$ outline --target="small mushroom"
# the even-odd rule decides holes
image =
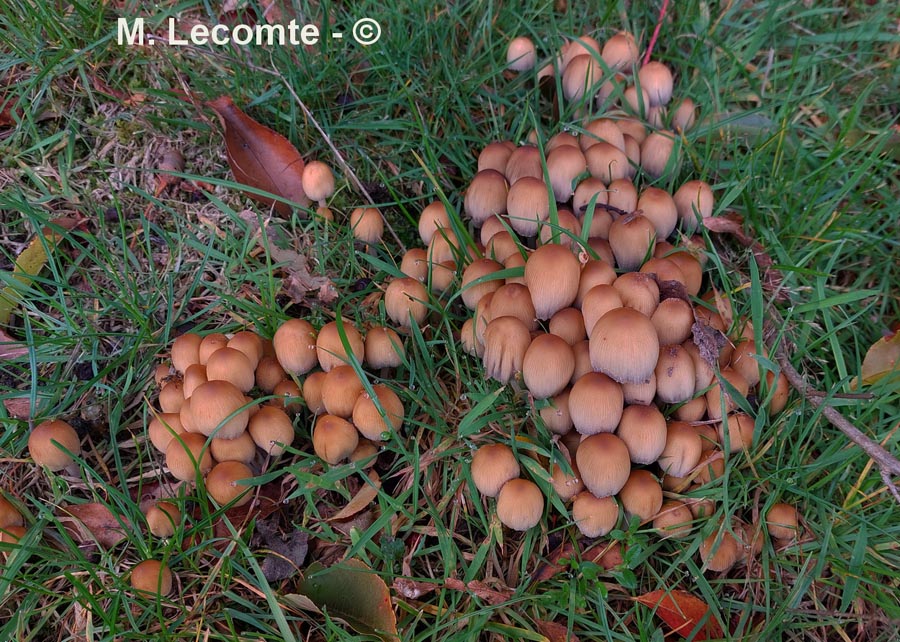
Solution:
[[[534,44],[529,37],[519,36],[510,41],[507,50],[506,58],[508,67],[513,70],[519,72],[530,70],[535,67],[537,56],[536,49]]]
[[[263,406],[249,421],[247,431],[255,445],[272,457],[278,457],[292,444],[295,436],[293,424],[286,412],[274,406]]]
[[[148,508],[145,514],[149,532],[156,537],[165,538],[172,537],[181,523],[182,515],[177,505],[168,501],[157,501]]]
[[[335,178],[329,166],[321,161],[310,161],[304,166],[301,178],[301,182],[304,193],[313,201],[317,202],[320,207],[326,207],[326,200],[334,194],[335,188]]]
[[[488,497],[496,497],[504,485],[510,480],[520,476],[520,467],[511,448],[504,444],[484,444],[475,451],[470,466],[470,473],[474,484],[479,493]]]
[[[194,426],[199,433],[206,436],[214,436],[227,439],[235,438],[245,430],[249,417],[249,410],[245,408],[246,402],[244,394],[229,381],[210,381],[197,387],[191,397],[190,410]]]
[[[81,452],[80,438],[74,428],[66,422],[61,420],[49,420],[41,423],[34,428],[29,435],[28,442],[28,451],[36,465],[44,467],[51,471],[56,472],[71,466],[74,464],[73,456],[79,456]]]
[[[384,220],[380,211],[375,208],[370,207],[366,208],[356,208],[351,212],[349,221],[354,237],[367,245],[374,245],[380,242],[384,231]]]
[[[686,504],[678,500],[667,500],[662,505],[653,522],[653,526],[660,536],[664,538],[673,537],[680,538],[689,535],[692,529],[693,514]]]
[[[553,334],[540,334],[532,340],[524,355],[522,370],[524,382],[529,391],[537,399],[545,399],[559,393],[567,386],[574,370],[574,356],[571,346],[563,339]]]
[[[535,483],[525,479],[518,478],[507,481],[500,490],[497,496],[497,515],[501,523],[516,531],[525,531],[537,525],[540,521],[544,508],[544,497],[540,489]]]
[[[226,346],[212,354],[206,364],[206,377],[208,381],[227,381],[231,383],[241,392],[246,393],[252,389],[255,383],[255,374],[254,365],[243,352]]]
[[[580,532],[586,537],[595,538],[604,536],[614,529],[619,519],[619,507],[613,496],[596,497],[590,492],[585,491],[576,495],[572,507],[572,517]]]
[[[235,507],[244,505],[252,499],[251,486],[239,483],[253,477],[253,472],[246,464],[236,461],[225,461],[217,464],[211,469],[206,478],[206,489],[209,496],[220,506],[230,505]]]
[[[550,244],[539,247],[528,257],[525,267],[525,280],[538,319],[549,319],[558,311],[571,305],[577,296],[581,272],[581,266],[577,258],[570,249],[561,245]]]
[[[799,520],[797,511],[795,507],[786,503],[777,503],[772,505],[766,513],[766,527],[770,535],[777,540],[790,541],[797,537],[799,530]]]
[[[278,362],[287,374],[302,375],[310,371],[322,357],[317,354],[317,336],[314,328],[309,322],[302,319],[289,319],[280,325],[273,337],[273,346]]]
[[[663,492],[660,483],[649,471],[641,469],[633,469],[630,474],[628,480],[619,492],[618,496],[627,517],[637,516],[640,522],[645,522],[652,519],[657,515],[663,504]]]
[[[175,478],[184,481],[190,482],[195,480],[197,476],[206,474],[213,467],[213,460],[211,454],[206,446],[207,439],[203,434],[186,432],[177,436],[171,440],[166,450],[165,457],[166,467]]]
[[[179,336],[173,341],[171,349],[171,358],[173,366],[179,373],[184,373],[190,365],[200,362],[199,353],[199,348],[202,341],[202,337],[194,333],[187,332]]]
[[[588,372],[574,382],[569,395],[569,413],[575,428],[581,435],[590,435],[598,433],[612,433],[621,421],[624,405],[624,397],[621,386],[605,374],[597,372]]]
[[[357,447],[359,442],[359,434],[356,428],[349,422],[339,417],[325,414],[318,417],[315,423],[312,436],[313,446],[316,455],[331,465],[336,465],[351,455]]]
[[[630,308],[624,307],[611,310],[601,317],[594,326],[589,339],[591,364],[595,370],[603,373],[620,383],[639,383],[648,381],[654,372],[659,355],[659,345],[657,333],[649,318]]]
[[[658,460],[665,449],[667,437],[667,429],[665,417],[655,405],[630,405],[625,407],[620,421],[616,431],[617,436],[623,441],[628,449],[631,461],[637,464],[650,464]]]
[[[358,363],[364,360],[364,341],[357,329],[348,321],[342,320],[340,327],[337,321],[333,321],[326,324],[320,329],[316,342],[316,353],[321,368],[326,372],[337,366],[349,363],[351,353]]]
[[[581,442],[576,452],[576,463],[586,487],[596,498],[605,497],[617,494],[627,481],[631,470],[631,463],[627,447],[621,439],[611,433],[598,433],[587,437]]]
[[[173,573],[167,566],[156,560],[144,560],[132,568],[130,579],[131,586],[136,591],[156,598],[170,594],[173,587]]]
[[[383,441],[386,434],[398,432],[402,426],[405,414],[405,409],[398,395],[385,384],[377,384],[371,387],[375,395],[375,399],[365,390],[360,393],[357,398],[352,410],[352,422],[363,436],[372,441],[376,442]]]

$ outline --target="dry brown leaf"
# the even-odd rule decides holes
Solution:
[[[875,383],[886,376],[900,374],[898,367],[900,363],[900,332],[894,331],[876,342],[867,350],[861,369],[862,384],[869,385]],[[853,381],[854,388],[859,388],[858,378]]]
[[[536,620],[534,622],[539,633],[546,637],[551,642],[579,642],[579,638],[574,633],[570,633],[565,625],[550,621]]]
[[[328,521],[341,520],[349,519],[355,515],[368,507],[377,496],[382,484],[378,475],[375,471],[371,471],[368,476],[370,481],[369,483],[364,483],[358,492],[348,503],[348,504],[334,515],[330,517]]]
[[[123,540],[131,530],[131,526],[124,516],[115,516],[106,505],[98,503],[86,503],[60,506],[57,513],[61,522],[74,540],[79,544],[99,543],[103,548],[111,548]]]
[[[309,205],[309,200],[303,191],[301,184],[304,162],[300,154],[287,138],[254,120],[241,111],[228,96],[222,96],[207,103],[219,116],[225,131],[224,135],[228,160],[236,181],[257,189],[271,193],[303,206]],[[273,206],[282,215],[291,215],[292,208],[289,204],[248,192],[249,197],[268,206]]]
[[[0,329],[0,359],[12,359],[16,357],[28,354],[29,350],[26,345],[18,341]]]
[[[636,601],[655,610],[656,615],[660,617],[676,635],[686,638],[697,625],[706,617],[706,623],[689,641],[716,639],[724,637],[721,627],[714,617],[707,617],[709,606],[703,601],[687,592],[678,590],[656,590],[637,597]]]
[[[27,397],[16,397],[18,398],[6,399],[3,402],[4,406],[8,414],[13,417],[20,419],[24,419],[31,416],[31,408],[30,399]]]
[[[267,517],[282,508],[281,487],[277,481],[273,481],[253,490],[253,500],[245,505],[231,508],[225,512],[225,516],[217,520],[214,525],[214,535],[218,538],[222,538],[226,540],[231,537],[231,531],[224,521],[226,517],[234,527],[238,527],[246,523],[252,518],[259,520]]]
[[[500,586],[493,588],[481,581],[473,581],[465,583],[455,578],[448,578],[444,584],[445,588],[469,593],[479,598],[492,605],[497,605],[502,604],[510,600],[514,592],[507,587]]]
[[[171,172],[180,173],[184,171],[185,165],[185,160],[183,154],[177,149],[172,148],[164,152],[157,168],[159,172],[156,176],[156,185],[155,196],[159,197],[165,189],[171,185],[176,185],[182,179],[171,174]]]

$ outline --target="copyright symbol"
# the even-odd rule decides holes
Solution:
[[[361,18],[352,26],[352,34],[355,41],[364,46],[368,46],[377,42],[381,36],[381,26],[376,20],[369,18]]]

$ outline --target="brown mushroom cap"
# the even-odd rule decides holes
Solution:
[[[257,387],[267,394],[271,394],[277,384],[286,379],[286,373],[276,357],[266,356],[261,358],[255,372],[255,378]],[[315,356],[314,348],[312,352]]]
[[[723,530],[719,540],[719,532],[714,532],[704,539],[699,548],[699,554],[706,568],[714,572],[724,572],[728,570],[743,557],[743,547],[730,531]]]
[[[308,408],[313,415],[325,414],[325,408],[322,396],[322,388],[327,373],[322,371],[318,371],[309,374],[304,381],[303,386],[302,394]]]
[[[681,344],[692,338],[692,326],[694,322],[693,307],[688,301],[678,298],[668,298],[660,302],[650,318],[656,330],[661,345]]]
[[[694,396],[695,376],[694,362],[690,354],[679,344],[660,346],[659,357],[655,371],[657,386],[657,397],[665,403],[676,404],[691,400]]]
[[[74,428],[66,422],[61,420],[47,420],[36,426],[29,435],[28,442],[29,453],[36,465],[44,467],[55,472],[63,469],[73,464],[72,455],[77,456],[81,454],[80,438]]]
[[[608,186],[607,191],[608,205],[629,213],[634,212],[637,206],[638,193],[636,188],[630,178],[624,178],[612,182]]]
[[[543,166],[539,149],[533,144],[527,144],[515,148],[507,161],[505,176],[511,186],[524,178],[532,178],[543,181]],[[507,203],[510,201],[507,196]]]
[[[375,208],[367,207],[369,208],[356,208],[351,212],[349,221],[354,237],[360,241],[369,245],[373,245],[379,243],[382,237],[384,230],[384,220],[379,210]]]
[[[735,400],[719,380],[715,380],[706,395],[707,405],[707,411],[709,419],[718,420],[723,417],[723,407],[725,413],[730,413],[738,407]],[[749,392],[749,385],[746,380],[741,374],[729,367],[721,370],[721,378],[729,383],[741,397],[746,397]]]
[[[617,288],[612,285],[603,284],[599,284],[590,289],[584,296],[581,303],[581,309],[585,327],[588,337],[593,330],[598,320],[610,311],[624,306],[622,299]]]
[[[652,255],[656,240],[656,230],[654,225],[649,219],[638,213],[632,213],[614,220],[609,230],[609,243],[615,257],[616,265],[622,269],[630,271],[638,269],[647,256]]]
[[[516,373],[521,371],[526,351],[531,342],[531,336],[528,327],[519,319],[509,316],[504,316],[490,320],[484,331],[484,354],[483,361],[486,375],[502,383],[508,383]]]
[[[191,397],[190,408],[193,424],[197,431],[206,436],[214,436],[227,439],[235,438],[245,430],[250,414],[248,409],[244,408],[246,401],[243,393],[231,383],[227,381],[210,381],[197,387]]]
[[[147,509],[145,516],[147,523],[149,532],[156,537],[165,538],[172,537],[181,523],[182,515],[177,505],[168,501],[158,501]]]
[[[130,581],[132,588],[136,591],[154,596],[165,596],[172,592],[173,585],[173,573],[167,566],[156,560],[145,560],[132,567]]]
[[[697,107],[693,100],[686,96],[676,105],[672,112],[671,118],[671,122],[673,129],[678,132],[684,132],[692,128],[696,121],[697,115]]]
[[[348,365],[341,365],[333,368],[326,375],[322,388],[322,399],[326,412],[346,419],[352,415],[354,405],[364,386],[353,367]]]
[[[464,352],[472,356],[483,357],[483,345],[478,339],[475,332],[475,319],[472,317],[464,322],[460,329],[460,342]]]
[[[540,334],[532,340],[524,356],[522,368],[524,383],[535,399],[545,399],[559,393],[566,387],[570,380],[575,367],[574,356],[571,346],[563,339],[553,334]]]
[[[768,411],[769,417],[779,413],[786,407],[790,394],[790,385],[784,373],[779,374],[776,382],[774,372],[766,372],[766,378],[767,390],[771,391],[771,397],[768,403]],[[772,390],[773,386],[774,381],[774,390]]]
[[[357,329],[348,320],[343,320],[340,329],[336,320],[326,324],[320,329],[316,342],[316,353],[321,368],[326,372],[330,371],[333,367],[345,364],[350,362],[348,349],[359,363],[364,360],[364,341]],[[346,348],[341,337],[342,332],[347,344]]]
[[[507,283],[485,297],[489,296],[490,319],[506,316],[512,316],[522,321],[531,332],[537,330],[538,325],[536,313],[529,288],[523,284],[515,283]]]
[[[693,515],[690,509],[682,502],[678,500],[668,500],[663,503],[653,522],[653,526],[662,538],[673,537],[684,537],[690,534],[692,527]]]
[[[243,393],[249,392],[255,384],[255,372],[253,364],[244,353],[236,349],[224,347],[211,354],[206,365],[206,377],[208,381],[228,381]]]
[[[616,308],[607,313],[596,322],[589,338],[591,363],[595,371],[602,372],[620,383],[639,383],[648,381],[654,372],[659,355],[659,345],[656,331],[649,318],[637,311],[630,308]]]
[[[428,274],[428,261],[427,250],[423,248],[411,248],[405,252],[401,260],[400,271],[406,276],[423,282],[427,280]]]
[[[619,515],[619,507],[615,500],[612,496],[596,497],[590,492],[585,491],[576,495],[572,507],[572,517],[580,532],[586,537],[595,538],[604,536],[614,529],[618,521]]]
[[[248,503],[252,498],[251,487],[240,483],[253,477],[253,472],[245,463],[234,461],[225,461],[215,465],[208,474],[206,480],[206,489],[209,496],[222,506],[230,504],[236,507]]]
[[[504,484],[520,475],[520,467],[511,448],[504,444],[485,444],[476,450],[471,461],[470,470],[473,483],[481,494],[488,497],[496,497]]]
[[[575,381],[570,391],[569,400],[569,413],[575,428],[581,435],[590,435],[598,433],[610,433],[615,430],[621,419],[624,406],[624,396],[620,385],[604,374],[596,372],[589,372]]]
[[[518,72],[526,71],[531,69],[536,65],[537,54],[535,46],[529,37],[520,36],[511,40],[508,46],[506,56],[507,66],[511,69]]]
[[[321,161],[311,161],[305,164],[301,177],[301,184],[304,192],[311,200],[319,203],[324,206],[324,201],[331,197],[334,193],[335,189],[335,178],[329,166]]]
[[[210,356],[216,351],[227,346],[228,339],[223,333],[212,333],[203,337],[198,349],[199,363],[206,365]]]
[[[517,531],[525,531],[537,525],[540,521],[544,507],[544,499],[543,494],[537,485],[526,479],[516,478],[506,482],[498,493],[496,510],[499,520],[508,527]]]
[[[651,61],[641,67],[638,73],[638,80],[642,90],[649,96],[651,106],[667,105],[671,99],[673,91],[673,78],[671,70],[663,63],[656,61]]]
[[[190,366],[185,370],[182,385],[182,392],[183,396],[182,403],[193,394],[193,391],[200,385],[208,381],[206,370],[206,366],[197,363]]]
[[[625,403],[631,405],[642,405],[646,406],[652,404],[656,395],[656,377],[655,372],[647,382],[635,384],[626,383],[622,385]]]
[[[582,55],[595,56],[599,56],[601,51],[601,46],[597,40],[590,36],[585,34],[567,42],[560,49],[561,58],[560,63],[560,70],[565,70],[573,59]]]
[[[204,475],[212,468],[213,462],[211,454],[206,446],[206,438],[203,434],[186,432],[177,436],[170,441],[165,453],[166,467],[175,478],[184,481],[194,481],[198,474]]]
[[[667,167],[677,159],[675,147],[676,141],[675,134],[670,131],[662,130],[650,133],[641,145],[641,161],[643,170],[654,178],[660,178],[665,172]]]
[[[303,394],[299,386],[291,379],[287,379],[278,383],[275,387],[272,392],[274,398],[270,400],[268,405],[284,410],[288,415],[293,416],[300,412],[304,398]],[[258,405],[253,407],[258,409]]]
[[[517,146],[509,141],[494,141],[485,146],[479,155],[477,165],[477,172],[490,169],[504,175],[509,157]]]
[[[179,379],[171,379],[164,384],[159,393],[158,402],[161,410],[165,413],[174,413],[179,412],[184,400],[184,390],[183,381]]]
[[[617,279],[615,271],[610,264],[601,260],[589,260],[582,268],[579,280],[579,287],[575,302],[576,307],[583,307],[583,301],[586,294],[594,287],[598,285],[610,285]]]
[[[631,308],[639,312],[650,319],[658,306],[660,295],[659,285],[653,276],[642,272],[628,272],[618,277],[612,286],[619,292],[624,307]]]
[[[667,474],[678,478],[685,477],[699,463],[703,448],[703,442],[696,430],[690,424],[676,421],[670,421],[667,428],[667,437],[666,446],[658,461],[660,468]]]
[[[751,448],[754,439],[755,423],[754,419],[750,416],[744,413],[730,413],[722,422],[717,425],[718,439],[723,446],[727,443],[732,453]],[[726,435],[728,439],[726,443]]]
[[[535,236],[538,232],[540,223],[548,219],[550,210],[549,196],[547,187],[541,178],[526,176],[513,183],[508,192],[506,209],[509,223],[513,230],[524,236]]]
[[[378,403],[384,411],[384,417],[372,397],[365,389],[358,396],[352,410],[352,422],[363,436],[374,442],[384,441],[386,433],[398,432],[402,426],[405,414],[405,409],[398,395],[385,384],[375,384],[372,388]]]
[[[630,405],[625,407],[620,421],[616,431],[617,436],[625,443],[630,455],[631,461],[637,464],[650,464],[656,461],[664,451],[667,439],[667,428],[665,418],[656,406],[650,405]]]
[[[463,272],[461,286],[461,295],[463,302],[469,310],[474,310],[481,297],[490,292],[496,291],[504,284],[503,279],[487,279],[490,275],[503,269],[503,264],[488,258],[481,258],[474,261],[467,266]]]
[[[179,336],[173,341],[171,349],[171,358],[173,366],[176,371],[183,373],[191,365],[200,362],[199,353],[199,348],[202,341],[202,337],[194,333],[189,332]]]
[[[525,280],[538,319],[548,319],[561,309],[571,306],[577,296],[581,272],[581,264],[569,248],[561,245],[550,244],[539,247],[528,257],[525,267]]]
[[[548,153],[546,162],[551,188],[557,202],[564,203],[571,199],[574,193],[574,184],[576,179],[587,170],[586,159],[580,148],[564,145]]]
[[[282,410],[274,406],[264,406],[250,419],[247,430],[255,445],[274,458],[280,455],[293,443],[295,435],[293,424],[289,416]]]
[[[673,197],[679,220],[684,231],[691,234],[698,226],[698,216],[701,221],[711,217],[715,201],[713,192],[709,184],[700,180],[691,180],[684,183],[675,193]]]
[[[550,482],[559,497],[564,501],[568,501],[584,490],[584,484],[579,473],[573,457],[571,457],[567,448],[563,445],[560,446],[561,457],[567,464],[567,469],[571,470],[571,473],[564,472],[562,464],[555,461],[550,467]]]
[[[349,456],[357,448],[359,441],[359,433],[351,423],[342,418],[326,414],[318,417],[314,426],[312,438],[314,451],[323,460],[331,465],[336,465]]]
[[[772,537],[781,540],[793,540],[800,533],[798,512],[794,506],[786,503],[777,503],[772,505],[766,513],[765,517],[767,530]]]
[[[384,295],[385,312],[394,323],[403,328],[410,328],[413,323],[420,325],[424,322],[428,312],[428,291],[422,283],[414,279],[407,277],[392,280],[386,289]]]
[[[586,150],[599,142],[604,142],[612,145],[620,150],[624,151],[624,138],[623,133],[614,120],[607,118],[596,118],[586,123],[584,127],[584,131],[579,139],[579,143],[582,150]]]
[[[481,225],[492,216],[505,214],[507,207],[507,195],[509,187],[505,176],[494,169],[483,169],[476,174],[465,193],[464,202],[464,212],[473,222],[476,227]]]
[[[678,211],[672,196],[665,190],[654,187],[647,187],[640,194],[638,199],[637,208],[643,212],[643,216],[652,222],[655,228],[657,239],[665,239],[673,233],[678,221]]]
[[[599,88],[598,83],[603,75],[602,68],[592,55],[584,53],[573,57],[566,66],[562,79],[563,94],[567,100],[573,103],[580,101],[584,96],[592,97]]]
[[[248,429],[235,438],[231,439],[224,439],[216,437],[210,439],[209,450],[213,458],[217,461],[239,461],[248,464],[252,462],[256,455],[256,445]]]
[[[250,331],[241,331],[236,333],[229,339],[226,347],[241,351],[251,363],[253,370],[257,368],[264,351],[263,342],[260,336],[254,332]]]
[[[663,493],[661,485],[649,471],[641,469],[633,469],[630,474],[628,480],[619,492],[618,497],[627,516],[637,516],[641,522],[648,521],[658,514],[663,502]]]
[[[379,369],[400,366],[406,353],[402,339],[393,329],[383,326],[374,326],[368,330],[365,340],[365,361],[370,368]]]
[[[148,436],[153,446],[161,453],[165,453],[167,447],[172,438],[176,435],[185,432],[179,413],[161,413],[152,417],[147,427],[148,432]]]
[[[576,452],[576,462],[586,487],[595,497],[604,497],[614,495],[620,491],[627,481],[631,470],[631,463],[627,447],[621,439],[611,433],[598,433],[587,437],[581,442]]]
[[[24,518],[15,506],[11,502],[1,495],[0,496],[0,529],[5,529],[11,526],[24,526]]]
[[[614,144],[598,141],[584,151],[587,168],[591,175],[608,185],[614,181],[630,177],[634,171],[625,152]]]
[[[574,307],[566,307],[556,312],[550,319],[548,326],[550,334],[558,336],[571,346],[579,342],[587,339],[587,334],[585,326],[584,318],[580,310]]]
[[[637,64],[639,59],[639,51],[633,35],[626,31],[622,31],[609,38],[604,44],[601,53],[602,58],[608,67],[614,71],[619,70],[627,71]]]
[[[435,201],[423,208],[418,221],[418,230],[420,238],[425,246],[429,245],[432,239],[438,230],[451,230],[450,218],[445,206],[441,201]]]
[[[317,341],[315,329],[309,322],[301,319],[289,319],[280,325],[273,337],[273,346],[278,361],[285,372],[296,375],[301,375],[310,371],[316,364],[319,358],[316,351]]]

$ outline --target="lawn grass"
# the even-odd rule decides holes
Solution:
[[[418,245],[414,224],[422,207],[439,194],[458,209],[477,153],[491,139],[523,140],[535,124],[550,135],[561,129],[531,78],[503,71],[506,42],[515,35],[530,34],[547,57],[570,35],[607,37],[624,25],[646,44],[659,16],[659,5],[611,4],[594,12],[541,1],[487,8],[481,3],[302,5],[302,20],[348,26],[364,15],[380,20],[383,40],[366,50],[345,40],[310,48],[126,48],[114,43],[115,18],[139,15],[139,3],[58,5],[8,0],[0,8],[0,99],[15,103],[19,120],[0,134],[0,269],[7,270],[31,235],[56,216],[85,217],[88,222],[69,234],[25,293],[11,334],[33,347],[26,356],[0,362],[0,399],[27,397],[35,418],[64,417],[81,431],[85,450],[81,479],[43,473],[27,459],[28,421],[4,415],[0,447],[3,491],[17,496],[33,529],[0,574],[0,639],[179,639],[246,640],[357,639],[353,631],[331,619],[296,609],[282,598],[296,590],[297,577],[271,584],[264,579],[253,524],[232,523],[201,501],[190,544],[152,539],[142,528],[137,489],[165,478],[144,435],[154,366],[178,332],[252,327],[268,337],[287,316],[307,316],[317,325],[333,317],[331,305],[288,297],[257,234],[261,222],[278,227],[277,242],[302,253],[336,284],[341,314],[359,323],[385,315],[371,296],[399,259],[398,243],[388,240],[369,255],[349,253],[350,230],[294,216],[272,221],[234,189],[215,118],[181,97],[186,88],[201,100],[228,93],[255,118],[287,135],[305,155],[336,165],[327,141],[309,123],[287,86],[294,90],[408,246]],[[797,504],[805,527],[799,543],[782,548],[767,540],[757,561],[724,575],[704,572],[696,554],[700,536],[677,543],[656,538],[649,527],[623,525],[612,536],[626,545],[625,565],[609,572],[589,557],[566,513],[551,505],[541,528],[519,535],[501,527],[489,502],[469,491],[467,463],[476,444],[503,439],[523,453],[552,457],[551,440],[532,431],[522,395],[495,385],[457,343],[462,307],[447,296],[432,301],[432,324],[407,341],[407,362],[395,373],[408,411],[405,438],[388,441],[378,459],[383,488],[371,509],[347,526],[326,521],[365,482],[355,466],[324,469],[309,447],[310,418],[301,415],[295,449],[262,478],[284,500],[277,519],[310,535],[310,557],[329,563],[347,556],[365,560],[391,587],[399,578],[417,583],[420,596],[393,595],[403,639],[542,639],[539,622],[557,622],[583,639],[663,640],[661,622],[630,598],[650,590],[679,588],[704,599],[737,640],[893,640],[900,620],[900,529],[897,506],[865,456],[796,394],[782,414],[759,422],[756,452],[734,457],[724,477],[701,491],[717,500],[717,515],[756,519],[778,500]],[[770,305],[787,320],[772,336],[790,344],[792,361],[815,387],[830,396],[849,392],[866,350],[898,319],[900,274],[897,152],[898,16],[893,4],[752,3],[722,7],[686,1],[671,4],[653,55],[677,69],[676,94],[698,102],[703,121],[686,136],[682,167],[659,183],[668,189],[696,176],[715,186],[719,213],[738,212],[784,278],[777,293],[754,271],[752,252],[724,236],[711,235],[711,280],[761,332]],[[867,434],[896,451],[900,397],[894,383],[871,385],[872,399],[832,398],[832,403]],[[63,529],[56,506],[98,501],[135,526],[127,543],[99,548]],[[167,560],[179,575],[177,598],[156,603],[128,591],[127,569],[148,555]],[[184,153],[187,173],[212,186],[207,196],[172,189],[155,198],[152,171],[169,146]],[[188,0],[144,11],[149,23],[174,15],[215,23],[219,6]],[[345,175],[331,204],[339,220],[364,201]],[[563,569],[538,583],[530,578],[567,542],[576,548]],[[434,590],[451,577],[496,591]],[[532,458],[522,466],[546,491],[550,483]],[[712,519],[695,529],[705,537],[716,528]]]

